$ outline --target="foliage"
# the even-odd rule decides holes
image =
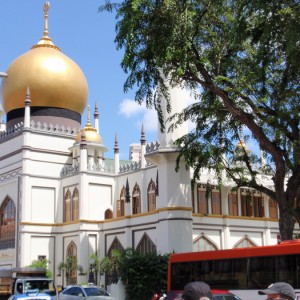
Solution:
[[[167,287],[167,272],[169,256],[168,254],[162,255],[154,253],[142,254],[131,249],[127,249],[124,254],[113,248],[111,257],[107,256],[100,261],[100,268],[101,272],[105,272],[109,278],[116,276],[119,280],[119,277],[125,285],[126,289],[126,299],[135,300],[150,300],[154,293],[161,293],[166,291]]]
[[[58,266],[59,273],[60,273],[65,270],[67,282],[69,281],[70,276],[72,272],[72,271],[76,270],[80,270],[82,272],[83,270],[81,265],[77,264],[77,258],[73,256],[67,256],[65,261],[64,262],[60,262]]]
[[[42,268],[46,270],[46,277],[50,278],[52,277],[52,273],[49,269],[48,266],[50,262],[50,261],[46,259],[41,259],[43,260],[36,260],[32,261],[32,264],[27,267],[32,268]]]
[[[146,300],[151,299],[152,294],[159,292],[166,291],[167,287],[167,271],[169,255],[168,254],[162,255],[154,253],[142,254],[128,249],[125,254],[121,257],[120,266],[120,276],[122,280],[126,287],[126,299],[137,300]]]
[[[176,141],[180,151],[177,163],[184,159],[186,166],[194,169],[194,180],[200,179],[203,167],[216,171],[221,183],[225,180],[231,180],[238,187],[244,186],[263,192],[278,202],[280,214],[279,226],[282,239],[292,239],[295,221],[300,221],[300,103],[299,99],[300,65],[300,5],[298,0],[275,1],[271,0],[260,1],[236,0],[231,1],[219,0],[126,0],[116,3],[107,2],[99,10],[116,11],[116,48],[125,50],[121,65],[128,76],[124,86],[125,91],[132,88],[137,88],[135,100],[139,102],[145,101],[148,106],[154,106],[158,112],[162,131],[164,127],[162,111],[162,94],[168,102],[167,110],[171,111],[166,78],[171,86],[180,85],[190,90],[195,100],[191,105],[171,118],[173,125],[165,130],[172,130],[187,120],[195,122],[195,130]],[[244,142],[254,139],[263,152],[263,163],[258,155],[247,150]],[[263,185],[265,173],[273,181],[269,186]]]
[[[120,275],[120,266],[122,254],[119,250],[115,249],[112,249],[110,256],[107,256],[103,258],[100,262],[99,267],[100,273],[106,273],[109,283],[117,283],[119,279]]]

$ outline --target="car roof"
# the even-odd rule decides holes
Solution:
[[[232,293],[227,290],[211,290],[212,294],[216,294],[214,295],[219,294],[223,294],[234,295]]]

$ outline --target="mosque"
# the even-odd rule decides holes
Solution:
[[[147,142],[145,130],[141,127],[140,144],[130,144],[130,160],[120,160],[118,137],[111,137],[115,141],[113,158],[105,157],[106,147],[99,131],[99,107],[87,108],[88,84],[80,67],[57,47],[48,34],[48,5],[46,1],[44,8],[44,32],[42,37],[29,51],[15,59],[1,75],[2,106],[7,120],[0,126],[0,268],[29,266],[34,260],[46,259],[57,283],[66,284],[66,278],[60,274],[58,266],[70,256],[75,258],[84,271],[89,269],[89,257],[95,253],[100,259],[110,254],[113,249],[123,250],[129,248],[144,252],[168,253],[173,252],[202,251],[276,244],[278,233],[278,208],[273,200],[257,191],[251,191],[251,200],[246,188],[235,190],[230,183],[219,188],[215,177],[203,170],[202,181],[191,187],[192,171],[186,169],[182,161],[180,171],[175,171],[178,150],[173,145],[173,141],[187,132],[189,126],[185,125],[172,132],[158,132],[158,141]],[[187,94],[179,88],[170,88],[172,114],[182,110]],[[87,272],[72,272],[73,283],[87,282]],[[88,110],[86,123],[82,124],[81,118],[84,110]],[[166,121],[168,114],[164,109],[163,113]],[[271,185],[272,181],[266,181],[266,185]],[[209,197],[207,191],[209,181]]]

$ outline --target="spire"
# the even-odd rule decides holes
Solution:
[[[50,4],[47,0],[44,4],[43,11],[44,9],[44,28],[43,37],[41,38],[40,39],[38,43],[32,46],[32,48],[43,47],[48,47],[53,48],[57,50],[61,51],[60,48],[54,45],[51,38],[47,35],[49,34],[48,27],[48,13],[50,6]]]
[[[94,124],[95,122],[94,126],[98,134],[99,132],[99,116],[98,105],[96,101],[95,105],[94,116]]]
[[[142,122],[141,135],[141,140],[140,138],[141,144],[141,157],[140,161],[141,165],[141,168],[145,168],[146,166],[146,161],[145,157],[146,151],[146,141],[144,127]]]
[[[81,132],[81,136],[80,149],[86,149],[87,145],[86,134],[84,129],[82,129]]]
[[[90,105],[88,105],[88,110],[87,121],[87,125],[91,125],[90,122]]]
[[[115,174],[117,175],[119,172],[120,166],[119,153],[119,149],[118,136],[116,132],[115,138],[114,155],[114,160]]]
[[[30,95],[30,91],[29,86],[27,86],[26,95],[25,102],[25,106],[29,106],[31,102]]]
[[[98,105],[96,101],[95,106],[94,117],[97,118],[95,117],[99,117]]]
[[[125,199],[126,203],[130,203],[130,192],[128,179],[127,177],[126,184],[126,190]]]
[[[157,169],[156,181],[156,185],[155,190],[156,192],[156,196],[159,196],[159,180],[158,171]]]
[[[30,96],[30,91],[29,86],[27,86],[26,95],[25,102],[24,100],[25,105],[24,122],[24,128],[29,128],[30,126],[30,105],[31,101]]]
[[[119,149],[118,136],[116,132],[115,138],[114,153],[119,153]]]
[[[141,145],[145,145],[146,143],[145,133],[143,123],[142,124],[141,133],[141,137],[140,142],[141,140]]]

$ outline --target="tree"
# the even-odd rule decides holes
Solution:
[[[120,266],[122,254],[122,252],[117,249],[112,249],[112,250],[109,256],[104,257],[99,263],[99,267],[100,273],[106,273],[107,283],[108,284],[116,283],[119,281],[120,273]]]
[[[110,283],[117,283],[120,277],[125,286],[126,290],[126,299],[137,300],[146,300],[151,299],[154,294],[157,293],[165,292],[167,288],[167,274],[169,254],[162,255],[154,253],[149,253],[143,254],[129,248],[123,253],[114,248],[112,251],[112,255],[103,258],[100,263],[100,270],[107,273]],[[113,280],[114,276],[117,280]]]
[[[52,277],[52,273],[49,269],[48,266],[50,262],[50,261],[46,259],[42,259],[40,260],[36,260],[32,261],[32,264],[27,267],[32,268],[38,268],[45,269],[46,271],[46,277],[50,278]]]
[[[186,166],[194,169],[194,180],[199,179],[203,168],[216,171],[221,183],[225,175],[238,186],[253,188],[266,194],[277,201],[279,209],[279,226],[282,240],[292,239],[295,222],[300,221],[300,135],[299,122],[300,116],[299,87],[300,41],[299,37],[300,23],[300,5],[298,0],[275,1],[271,0],[230,0],[129,0],[116,3],[107,2],[99,10],[116,11],[116,36],[115,40],[118,49],[124,48],[124,54],[121,65],[128,76],[124,84],[124,90],[137,88],[135,99],[139,102],[146,101],[147,106],[154,106],[158,112],[162,130],[171,130],[186,120],[192,120],[196,125],[195,130],[177,141],[179,151],[178,162],[184,158]],[[171,128],[164,128],[160,100],[155,89],[159,85],[159,90],[169,102],[167,86],[163,78],[168,78],[171,85],[180,85],[190,90],[196,101],[180,113],[173,116]],[[263,153],[265,164],[261,164],[259,155],[250,152],[242,145],[250,139],[256,141]],[[272,187],[264,185],[262,179],[265,173],[273,182]],[[238,154],[236,150],[237,143],[242,146]],[[166,107],[170,110],[170,101]]]
[[[73,256],[67,256],[65,262],[60,262],[58,266],[59,274],[63,271],[65,271],[66,276],[66,280],[67,284],[74,284],[74,282],[72,282],[72,277],[71,279],[72,274],[78,270],[83,271],[81,266],[78,264],[77,263],[77,258]]]

